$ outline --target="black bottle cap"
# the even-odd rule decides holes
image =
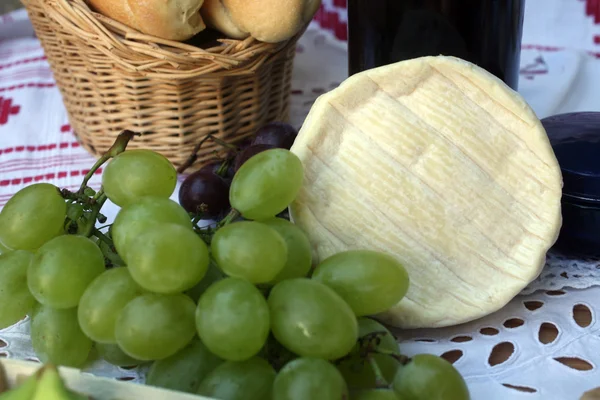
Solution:
[[[564,184],[563,189],[563,196],[573,197],[585,200],[600,202],[600,112],[579,112],[560,114],[542,119],[542,123],[547,133],[562,171]]]

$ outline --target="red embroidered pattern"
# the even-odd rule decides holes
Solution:
[[[590,16],[594,18],[594,23],[596,24],[600,24],[600,0],[587,0],[586,3],[586,15]]]
[[[346,41],[347,39],[347,24],[341,21],[338,11],[334,10],[328,10],[322,3],[321,6],[313,19],[319,23],[322,29],[328,30],[334,33],[335,37],[339,40]],[[336,2],[344,3],[345,5],[345,0],[339,0]]]
[[[13,99],[5,98],[0,95],[0,125],[5,125],[8,121],[9,117],[18,114],[20,110],[20,106],[12,104]]]

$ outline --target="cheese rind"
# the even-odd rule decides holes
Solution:
[[[439,56],[415,59],[366,71],[349,78],[336,89],[319,97],[313,106],[292,148],[304,164],[305,176],[303,187],[290,209],[292,218],[308,235],[317,261],[339,252],[351,249],[379,250],[395,256],[408,270],[411,285],[405,298],[393,308],[378,317],[392,325],[405,328],[441,327],[467,322],[494,312],[504,306],[541,272],[547,251],[557,238],[561,223],[562,178],[559,166],[541,122],[521,96],[485,70],[458,58]]]

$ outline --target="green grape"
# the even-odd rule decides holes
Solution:
[[[364,390],[352,393],[350,397],[351,400],[404,400],[398,397],[393,390],[389,389],[371,389],[369,390]]]
[[[28,270],[28,288],[39,303],[58,309],[76,307],[82,295],[90,283],[105,270],[104,257],[97,245],[87,237],[75,235],[62,235],[51,240],[42,246],[37,252]]]
[[[409,277],[403,266],[392,257],[386,254],[374,251],[362,250],[350,250],[329,257],[319,264],[312,275],[312,279],[322,282],[337,292],[351,307],[357,316],[373,315],[386,311],[399,302],[406,294],[409,284]]]
[[[164,359],[176,353],[187,345],[192,340],[196,333],[194,317],[195,309],[195,304],[190,298],[182,294],[165,295],[161,294],[145,294],[134,299],[125,306],[118,316],[115,329],[116,342],[124,352],[134,358],[145,361]]]
[[[451,363],[440,357],[429,354],[420,354],[413,357],[409,363],[399,368],[393,381],[392,387],[398,396],[403,400],[470,400],[468,388],[463,378]]]
[[[344,379],[338,370],[330,363],[322,359],[314,358],[298,358],[285,365],[279,372],[274,382],[272,400],[311,400],[315,399],[324,400],[339,400],[347,398],[348,394],[348,390]]]
[[[233,208],[238,210],[244,218],[254,220],[262,220],[271,218],[284,211],[297,195],[302,185],[304,174],[302,163],[296,155],[285,149],[277,148],[267,150],[257,154],[246,161],[235,174],[230,187],[230,203]]]
[[[0,255],[0,302],[3,306],[0,309],[0,330],[12,325],[24,318],[28,313],[32,311],[36,301],[29,291],[27,284],[27,272],[29,264],[33,258],[33,254],[29,252],[21,250],[18,250]]]
[[[112,202],[121,207],[137,201],[143,196],[155,196],[168,198],[173,194],[177,180],[177,172],[169,160],[159,153],[144,148],[124,151],[109,162],[102,175],[102,184],[106,195]]]
[[[23,188],[8,200],[0,213],[0,241],[7,249],[35,250],[51,239],[62,233],[66,216],[67,206],[57,187],[47,183],[37,183]]]
[[[155,386],[173,390],[191,393],[196,393],[202,380],[213,370],[224,361],[210,352],[200,339],[195,338],[190,344],[176,354],[165,359],[154,362],[148,373],[146,380],[147,385]]]
[[[226,277],[223,273],[213,261],[214,260],[210,260],[208,268],[206,273],[200,282],[192,288],[185,292],[185,293],[197,303],[202,295],[210,286]]]
[[[223,363],[217,367],[201,382],[198,390],[198,394],[204,396],[221,400],[262,400],[271,399],[271,395],[276,373],[274,369],[265,360],[255,357],[248,360],[238,362],[228,361]]]
[[[196,325],[199,336],[211,352],[226,360],[233,361],[240,361],[248,359],[256,355],[266,343],[270,328],[269,308],[265,299],[260,291],[253,284],[238,278],[225,278],[209,287],[200,298],[196,311]]]
[[[171,199],[153,196],[147,196],[139,199],[135,202],[124,207],[119,211],[112,226],[111,234],[115,247],[122,258],[127,262],[127,253],[133,240],[150,227],[162,223],[173,223],[187,228],[192,229],[191,219],[185,210],[178,204]]]
[[[343,357],[351,351],[355,344],[358,337],[358,323],[351,309],[344,300],[331,289],[321,283],[304,278],[297,278],[283,281],[274,286],[269,295],[268,302],[271,318],[271,329],[276,339],[289,350],[301,356],[321,358],[332,360]]]
[[[339,362],[337,366],[344,377],[350,389],[366,389],[376,387],[376,376],[371,365],[361,352],[366,347],[370,347],[374,350],[383,353],[400,354],[399,346],[396,340],[389,330],[379,323],[369,318],[358,318],[359,334],[359,338],[364,338],[368,335],[378,332],[383,332],[383,335],[371,336],[374,340],[370,341],[364,339],[363,344],[357,343],[350,355]],[[391,383],[399,366],[399,362],[389,355],[383,354],[371,353],[371,356],[379,368],[386,382]]]
[[[213,237],[211,244],[212,254],[218,265],[227,275],[247,280],[252,283],[266,283],[272,280],[282,271],[287,259],[287,247],[284,239],[273,229],[261,223],[252,221],[243,221],[227,225],[219,229]]]
[[[0,255],[3,254],[13,251],[10,249],[1,242],[0,243]]]
[[[143,361],[138,360],[126,354],[117,344],[107,343],[96,343],[96,348],[100,356],[107,362],[113,365],[124,367],[136,366],[143,363]]]
[[[80,300],[78,310],[78,319],[83,332],[93,340],[99,343],[116,343],[115,332],[116,319],[122,309],[132,300],[136,297],[143,294],[144,290],[132,279],[127,268],[119,267],[105,271],[92,282],[85,291]]]
[[[79,326],[77,318],[77,308],[65,309],[54,309],[47,306],[39,305],[33,314],[31,325],[31,337],[33,349],[41,362],[73,367],[77,368],[82,366],[87,360],[93,343],[82,331]]]
[[[152,292],[168,294],[173,293],[179,293],[192,288],[203,278],[207,270],[209,262],[208,247],[204,242],[194,231],[172,223],[166,223],[149,227],[131,242],[131,247],[128,251],[128,267],[132,277],[140,286]]]
[[[281,218],[274,218],[262,221],[262,223],[270,227],[280,234],[287,246],[287,261],[280,273],[275,277],[271,283],[276,283],[286,279],[298,278],[307,276],[310,270],[312,263],[311,245],[305,233],[300,228],[289,221]]]

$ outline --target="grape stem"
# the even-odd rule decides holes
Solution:
[[[216,172],[216,174],[222,177],[225,176],[225,175],[230,163],[231,163],[231,160],[226,160],[220,165],[219,169]]]
[[[241,216],[240,212],[232,208],[228,214],[216,225],[216,230],[225,226]]]
[[[361,348],[363,348],[364,355],[367,356],[370,354],[378,354],[390,356],[400,363],[400,364],[405,365],[410,362],[410,358],[406,356],[397,354],[391,351],[386,350],[378,348],[381,341],[382,336],[389,334],[384,331],[375,331],[377,332],[372,332],[364,336],[359,339],[359,344]]]
[[[384,377],[382,372],[379,366],[376,361],[373,357],[372,354],[367,354],[366,358],[370,365],[373,371],[375,376],[376,386],[378,388],[388,388],[389,384]]]
[[[84,225],[80,225],[78,231],[80,234],[89,237],[91,236],[96,224],[96,220],[98,216],[103,205],[107,199],[106,195],[103,192],[95,201],[88,219]]]
[[[198,142],[192,151],[190,155],[186,161],[177,169],[177,173],[181,174],[195,163],[198,157],[198,152],[201,148],[204,143],[209,139],[211,139],[215,142],[223,147],[237,151],[238,149],[236,146],[226,142],[216,137],[215,138],[212,134],[208,134]]]
[[[223,147],[227,148],[231,150],[237,151],[238,149],[238,147],[232,144],[226,142],[218,138],[211,135],[212,138],[215,142]]]
[[[113,144],[108,151],[103,154],[86,174],[83,179],[79,189],[78,194],[83,194],[88,182],[94,174],[105,162],[123,152],[124,152],[130,140],[135,136],[139,136],[139,133],[135,133],[129,130],[123,130],[118,136]],[[97,195],[93,198],[97,198],[98,194]]]
[[[99,191],[93,196],[92,201],[96,202],[104,193],[104,191],[102,187],[101,187]]]
[[[114,248],[114,244],[111,238],[110,238],[98,229],[94,228],[91,234],[96,237],[101,241],[107,246],[107,250],[105,252],[100,245],[102,251],[105,258],[109,260],[112,265],[125,265],[124,261],[120,257],[116,252]]]
[[[97,228],[94,228],[92,234],[104,242],[108,245],[112,247],[113,247],[114,244],[112,240]]]
[[[209,225],[205,227],[199,227],[198,223],[201,218],[197,215],[192,218],[192,222],[194,231],[198,234],[207,245],[210,245],[213,236],[216,231],[240,217],[241,214],[235,209],[231,209],[229,213],[221,220],[218,223]]]
[[[186,161],[177,169],[177,173],[181,174],[182,173],[194,164],[198,157],[197,153],[205,142],[210,138],[213,136],[209,134],[202,139],[198,142],[192,151],[192,152]]]
[[[411,358],[404,355],[396,354],[392,352],[384,350],[378,349],[374,350],[369,350],[370,353],[377,354],[386,355],[391,357],[397,361],[402,365],[404,365],[408,364],[411,360]]]

